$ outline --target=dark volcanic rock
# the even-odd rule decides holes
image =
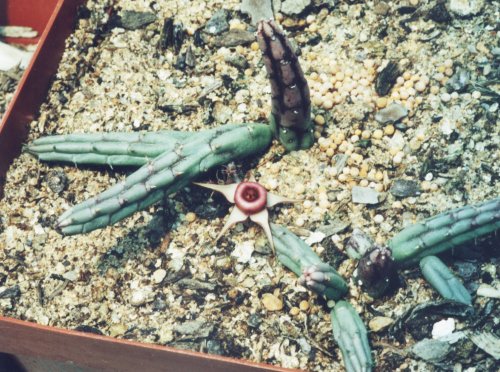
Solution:
[[[389,191],[393,195],[399,197],[405,197],[416,196],[420,194],[420,187],[418,182],[412,180],[397,179],[393,183]]]
[[[118,24],[122,27],[128,30],[134,30],[138,29],[143,28],[149,24],[155,22],[156,18],[155,14],[148,12],[127,11],[123,11],[120,17]]]
[[[223,9],[216,11],[210,19],[205,26],[204,31],[205,32],[212,35],[218,35],[228,30],[229,30],[229,25],[228,21],[229,13],[227,10]]]
[[[384,96],[388,93],[395,83],[397,78],[400,74],[399,66],[396,62],[390,61],[387,65],[377,76],[375,84],[375,90],[379,96]]]

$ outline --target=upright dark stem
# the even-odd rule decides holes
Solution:
[[[310,148],[314,140],[311,121],[311,107],[309,87],[305,78],[297,57],[283,32],[272,20],[259,22],[257,33],[257,39],[263,55],[263,60],[270,78],[272,101],[272,111],[270,122],[273,127],[276,136],[288,151]]]

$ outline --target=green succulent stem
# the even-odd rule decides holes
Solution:
[[[388,244],[395,262],[400,266],[406,266],[417,263],[424,257],[437,254],[490,233],[500,228],[500,197],[474,205],[454,209],[434,216],[404,229],[391,239]]]
[[[130,175],[126,179],[100,194],[66,211],[58,220],[58,226],[63,234],[70,235],[89,232],[115,223],[139,210],[143,209],[169,195],[176,192],[202,173],[216,166],[262,152],[271,144],[272,134],[269,126],[264,124],[244,124],[234,125],[230,124],[213,129],[200,132],[190,137],[180,138],[181,142],[163,152]]]
[[[347,301],[338,301],[330,313],[334,338],[338,345],[342,353],[344,364],[347,372],[367,372],[372,370],[372,357],[367,335],[367,331],[361,319],[354,308]]]
[[[420,262],[420,268],[424,277],[439,294],[446,299],[452,300],[466,304],[471,306],[471,296],[461,282],[448,268],[437,256],[425,256]]]
[[[276,251],[276,256],[281,263],[301,278],[301,284],[329,300],[337,300],[346,294],[348,290],[347,284],[334,268],[323,262],[317,254],[302,240],[283,226],[271,224],[271,230]],[[308,278],[303,277],[308,275]]]
[[[285,148],[288,151],[305,150],[311,147],[314,143],[314,136],[312,126],[312,122],[310,119],[305,125],[304,123],[305,129],[301,129],[293,128],[294,127],[288,128],[278,125],[276,120],[273,114],[271,114],[269,119],[269,123],[273,131],[275,137]]]
[[[107,165],[111,167],[118,166],[142,166],[162,153],[168,151],[172,151],[186,140],[196,135],[196,133],[171,131],[161,131],[159,132],[124,132],[80,134],[58,135],[39,138],[26,146],[23,150],[36,156],[42,161],[53,162],[66,162],[76,165]]]

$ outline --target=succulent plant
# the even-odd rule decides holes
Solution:
[[[392,258],[389,248],[377,246],[368,252],[359,260],[356,272],[356,278],[358,283],[367,293],[373,297],[378,297],[384,293],[390,285],[391,281],[395,274],[396,267]]]
[[[317,254],[302,240],[286,228],[275,224],[270,224],[276,251],[276,256],[281,263],[300,277],[299,283],[329,300],[337,300],[346,294],[348,289],[347,284],[341,276],[329,265],[323,262]]]
[[[466,304],[471,306],[471,296],[467,290],[460,281],[437,256],[426,256],[419,263],[423,276],[440,295],[446,299],[452,300]]]
[[[239,159],[266,149],[270,144],[272,136],[268,126],[263,124],[255,124],[251,125],[242,124],[238,125],[227,125],[200,133],[173,150],[165,152],[146,164],[130,175],[123,181],[100,194],[77,205],[64,213],[58,220],[58,226],[63,234],[70,235],[84,233],[113,224],[137,211],[145,208],[161,199],[166,195],[176,192],[200,174],[215,166],[227,163],[234,159]]]
[[[278,27],[273,20],[259,22],[257,33],[257,38],[260,49],[263,55],[263,60],[271,82],[272,110],[270,121],[276,136],[288,151],[310,148],[314,141],[311,118],[311,110],[310,91],[297,57],[285,35]]]
[[[277,204],[284,203],[292,203],[298,201],[296,200],[280,196],[269,192],[261,185],[253,180],[225,185],[221,185],[204,183],[194,183],[197,185],[217,191],[223,194],[229,202],[234,203],[235,205],[230,215],[223,228],[219,234],[217,240],[233,225],[239,222],[243,222],[249,218],[263,228],[274,253],[274,244],[269,223],[269,218],[268,209]]]
[[[500,228],[500,197],[476,205],[466,206],[442,213],[410,226],[404,229],[388,242],[388,248],[374,246],[362,256],[358,263],[356,274],[357,281],[365,291],[373,297],[378,297],[385,293],[395,275],[395,268],[404,267],[420,262],[420,267],[425,278],[443,297],[468,304],[472,303],[470,295],[459,281],[453,274],[434,254],[440,253],[488,234]]]
[[[347,301],[338,301],[331,312],[331,318],[334,338],[341,350],[345,367],[348,372],[367,372],[372,370],[372,357],[367,335],[367,331],[361,319],[353,307]]]
[[[260,155],[270,144],[274,134],[288,151],[311,147],[313,140],[310,117],[311,107],[308,87],[297,58],[283,32],[271,21],[261,21],[257,32],[259,44],[262,49],[264,62],[270,75],[272,91],[272,111],[269,125],[255,123],[228,125],[196,133],[169,131],[150,133],[72,134],[41,138],[26,146],[25,150],[44,161],[67,162],[75,164],[91,164],[115,166],[141,166],[123,182],[67,211],[58,219],[58,227],[63,234],[69,235],[87,232],[110,225],[146,207],[175,192],[209,169],[252,155]]]
[[[24,150],[36,156],[42,161],[61,162],[66,162],[78,165],[90,164],[94,165],[125,166],[142,166],[166,151],[173,151],[188,139],[192,141],[195,134],[187,132],[169,131],[161,131],[159,132],[121,132],[81,134],[57,135],[40,138],[25,146]]]
[[[442,213],[410,226],[401,231],[388,242],[394,261],[400,266],[407,266],[418,262],[424,257],[437,254],[492,232],[500,228],[500,197],[476,205],[466,206]]]

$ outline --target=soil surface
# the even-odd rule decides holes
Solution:
[[[269,218],[303,238],[350,283],[348,299],[367,325],[377,371],[414,370],[494,371],[498,366],[498,347],[484,335],[499,337],[499,237],[494,235],[442,256],[473,296],[473,313],[466,307],[442,302],[440,296],[424,281],[418,267],[400,271],[399,285],[389,294],[376,300],[363,293],[351,278],[357,263],[344,250],[354,228],[360,229],[382,245],[404,227],[443,211],[500,196],[499,48],[498,3],[491,1],[294,1],[272,1],[271,11],[299,52],[299,58],[310,87],[317,142],[309,150],[287,153],[276,141],[262,157],[227,165],[207,173],[199,182],[231,183],[251,174],[270,191],[302,201],[273,208]],[[42,163],[27,153],[16,158],[8,173],[0,206],[0,311],[2,315],[49,325],[313,371],[341,371],[342,356],[333,339],[328,303],[299,285],[295,276],[276,261],[262,230],[250,221],[236,225],[216,243],[215,239],[231,207],[221,196],[192,185],[163,201],[112,226],[83,235],[62,237],[53,226],[62,212],[124,179],[132,170]],[[198,131],[229,123],[266,122],[270,111],[270,88],[254,34],[252,1],[245,1],[245,14],[239,1],[91,0],[80,11],[76,31],[68,38],[66,51],[39,118],[31,123],[28,142],[45,135],[86,132],[181,130]],[[430,355],[437,347],[427,339],[438,341],[442,354]],[[173,20],[173,33],[165,32],[168,19]],[[416,308],[411,317],[402,315]]]

